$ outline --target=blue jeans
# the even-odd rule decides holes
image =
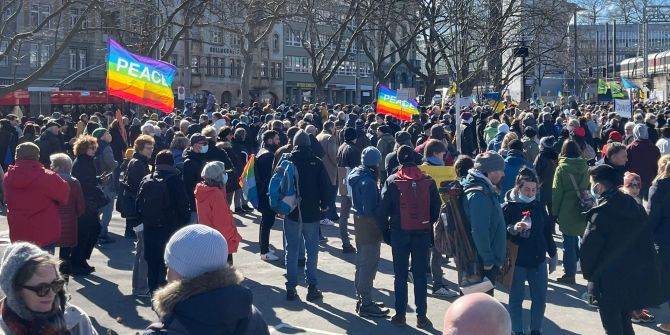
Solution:
[[[408,300],[408,285],[407,281],[410,255],[411,255],[411,264],[413,277],[416,312],[418,316],[426,316],[427,310],[427,278],[426,273],[428,265],[428,255],[430,251],[431,239],[431,232],[421,233],[410,233],[395,229],[391,229],[391,241],[393,261],[394,273],[395,306],[396,314],[404,316],[406,312]]]
[[[516,266],[514,271],[512,285],[510,291],[508,306],[512,323],[512,332],[521,332],[524,330],[523,321],[523,311],[522,306],[525,296],[525,282],[527,281],[530,289],[531,305],[531,318],[530,327],[531,331],[536,330],[541,332],[545,311],[548,280],[548,272],[546,262],[542,262],[537,268],[528,268]]]
[[[309,285],[318,285],[317,274],[318,251],[319,235],[319,222],[302,223],[302,232],[299,231],[299,223],[284,217],[283,224],[284,230],[285,256],[285,265],[287,273],[287,280],[286,285],[287,289],[294,289],[298,283],[297,274],[298,276],[298,258],[301,246],[301,240],[304,240],[304,244],[306,251],[306,280]]]
[[[577,264],[579,257],[579,236],[563,235],[563,248],[564,252],[563,261],[563,265],[566,276],[575,276],[576,272]]]
[[[99,211],[101,215],[100,223],[101,229],[99,237],[106,237],[108,233],[108,227],[111,220],[114,208],[114,203],[116,195],[111,188],[104,191],[105,195],[109,198],[109,203],[100,209]]]

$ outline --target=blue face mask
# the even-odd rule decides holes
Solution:
[[[519,200],[525,203],[529,203],[535,200],[536,197],[535,196],[531,197],[526,196],[520,193],[518,195]]]
[[[595,191],[595,187],[591,187],[590,192],[593,198],[598,199],[600,196],[600,194]]]
[[[227,184],[228,178],[228,174],[226,173],[224,173],[223,178],[223,183],[224,185]]]
[[[203,145],[201,150],[200,153],[204,153],[203,154],[208,152],[208,145]]]

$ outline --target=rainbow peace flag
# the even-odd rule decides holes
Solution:
[[[171,86],[177,70],[175,66],[158,60],[130,53],[114,40],[108,39],[107,69],[107,88],[109,96],[114,96],[142,105],[155,108],[170,114],[174,108],[174,98]]]
[[[255,155],[252,154],[247,162],[239,179],[239,185],[241,186],[245,199],[249,202],[251,202],[254,208],[258,208],[258,201],[259,203],[258,192],[256,187],[255,170]]]
[[[385,86],[381,85],[380,86],[377,102],[377,112],[382,114],[391,115],[400,120],[409,121],[411,120],[412,115],[419,115],[418,104],[415,100],[399,100],[397,96],[397,92]]]

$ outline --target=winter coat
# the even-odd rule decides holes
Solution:
[[[358,166],[351,171],[347,178],[347,184],[351,189],[352,207],[355,213],[360,216],[370,217],[374,217],[376,209],[380,201],[379,191],[377,187],[377,182],[374,170],[368,167],[362,166]]]
[[[293,210],[288,216],[291,221],[299,222],[299,209],[303,223],[318,223],[321,218],[321,210],[327,208],[334,195],[330,192],[324,192],[332,187],[329,177],[324,165],[320,159],[313,154],[309,148],[299,147],[295,147],[287,159],[295,165],[299,178],[299,195],[301,199],[299,207]]]
[[[208,152],[205,154],[206,162],[219,161],[223,163],[228,174],[228,181],[226,185],[226,192],[231,193],[241,188],[239,184],[239,178],[243,170],[244,165],[242,165],[242,169],[237,169],[237,164],[233,160],[234,154],[232,148],[232,144],[229,142],[224,142],[224,149],[217,148],[215,140],[210,140],[208,146]]]
[[[656,256],[651,229],[646,212],[632,197],[624,194],[616,188],[605,192],[598,200],[596,205],[586,213],[588,224],[582,240],[580,252],[581,269],[585,278],[594,284],[593,292],[600,306],[613,306],[623,310],[633,310],[655,305],[668,300],[661,294],[660,277],[656,263]]]
[[[543,148],[534,161],[534,169],[537,174],[539,183],[539,201],[544,205],[552,202],[552,188],[555,171],[558,163],[558,154],[552,149]]]
[[[378,206],[376,212],[377,221],[382,231],[387,237],[390,230],[397,231],[402,231],[401,226],[400,199],[400,192],[395,183],[397,177],[396,173],[403,175],[405,179],[419,180],[426,175],[415,165],[404,165],[395,173],[390,175],[385,182],[381,192],[381,201]],[[429,206],[430,221],[435,222],[439,217],[439,211],[442,203],[435,183],[432,182],[429,191],[429,197],[430,201]],[[410,234],[413,232],[405,232]]]
[[[0,162],[4,170],[8,167],[8,163],[13,163],[15,154],[15,150],[18,143],[18,133],[9,120],[0,120]],[[8,154],[10,159],[7,162],[5,159]]]
[[[60,136],[52,134],[50,131],[44,131],[39,138],[35,141],[40,149],[40,157],[39,161],[45,166],[50,166],[50,156],[56,153],[64,152],[64,148],[63,143]]]
[[[133,196],[136,196],[139,190],[139,186],[142,180],[146,175],[150,173],[148,159],[144,156],[138,153],[134,153],[132,159],[128,163],[125,175],[125,181],[127,188],[126,190]]]
[[[649,191],[649,200],[647,204],[647,211],[649,215],[649,224],[652,230],[655,243],[658,249],[659,259],[663,275],[664,287],[668,289],[663,293],[666,301],[670,296],[670,178],[665,178],[654,181]]]
[[[64,311],[63,319],[69,335],[99,335],[92,324],[90,318],[83,310],[76,306],[69,304],[67,304]],[[12,335],[11,331],[5,321],[0,314],[0,331],[4,334]],[[5,303],[3,299],[3,304]]]
[[[246,142],[235,140],[235,139],[231,141],[233,155],[234,156],[230,157],[236,170],[239,171],[243,171],[245,165],[249,157],[249,150],[246,146]]]
[[[547,253],[551,257],[555,257],[557,250],[556,245],[553,239],[550,220],[542,204],[537,200],[527,203],[520,201],[515,188],[505,194],[505,202],[503,205],[503,211],[507,228],[507,238],[519,247],[515,265],[527,268],[536,268],[545,261]],[[514,225],[522,220],[524,211],[529,211],[532,223],[529,237],[523,237],[514,230]]]
[[[322,159],[324,165],[327,171],[332,185],[337,185],[337,152],[338,150],[336,137],[330,134],[322,132],[316,137],[319,142],[324,152],[324,155]]]
[[[58,206],[58,210],[61,224],[61,230],[60,239],[56,246],[60,247],[75,247],[78,243],[78,220],[80,216],[84,214],[85,208],[85,203],[81,185],[77,179],[68,174],[59,174],[68,184],[70,188],[69,195],[67,203]]]
[[[395,151],[388,154],[384,159],[385,163],[387,176],[389,176],[396,172],[400,165],[397,159],[397,154]],[[423,160],[423,156],[420,153],[412,152],[413,158],[413,162],[416,166],[422,164]]]
[[[614,168],[616,176],[617,184],[616,186],[619,187],[623,186],[624,177],[627,170],[626,166],[620,166],[614,165],[606,156],[603,160],[603,163],[608,165]]]
[[[533,164],[526,160],[522,151],[512,149],[508,151],[508,153],[505,159],[505,167],[504,172],[505,174],[501,181],[500,187],[501,191],[501,194],[505,194],[514,187],[517,175],[523,166],[533,169]]]
[[[183,155],[184,151],[183,150],[175,149],[171,149],[171,152],[175,163],[175,167],[181,171],[182,172],[183,172],[184,164],[184,160]]]
[[[311,134],[308,134],[309,140],[310,138],[311,149],[314,155],[320,159],[321,159],[325,156],[325,152],[317,137]]]
[[[83,154],[76,157],[73,163],[72,170],[72,176],[76,178],[80,183],[86,205],[85,214],[89,214],[97,213],[100,208],[105,205],[102,201],[104,196],[100,188],[98,188],[99,180],[96,171],[94,157],[88,156],[87,154]]]
[[[184,165],[183,179],[190,210],[192,212],[196,212],[196,204],[194,192],[197,184],[200,182],[202,170],[207,161],[206,158],[206,154],[194,152],[190,146],[184,152],[183,156],[185,160]]]
[[[60,239],[61,229],[60,219],[57,206],[65,204],[68,199],[70,190],[67,182],[51,170],[45,169],[40,162],[29,160],[20,160],[9,166],[4,178],[5,198],[8,210],[7,219],[11,241],[27,241],[42,247],[55,243]]]
[[[114,157],[113,150],[109,144],[105,143],[101,143],[99,149],[95,157],[95,163],[97,175],[101,176],[109,174],[110,177],[103,182],[102,186],[104,187],[105,191],[114,192],[114,185],[112,175],[118,164]]]
[[[641,179],[641,189],[644,190],[649,188],[657,173],[657,163],[661,156],[658,148],[649,140],[635,140],[627,146],[628,161],[627,170],[635,173],[639,175]]]
[[[474,124],[470,123],[463,122],[461,125],[461,153],[473,157],[475,156],[478,148],[477,141],[477,136],[475,126]]]
[[[258,153],[258,155],[255,159],[254,172],[259,201],[258,202],[258,207],[259,211],[264,212],[273,211],[270,207],[268,195],[269,183],[273,173],[273,167],[274,153],[266,148],[262,148]]]
[[[110,144],[112,149],[113,157],[114,155],[114,160],[118,162],[122,162],[124,158],[124,153],[127,147],[128,147],[125,142],[118,127],[114,127],[109,130],[111,137],[112,135],[112,140]]]
[[[391,134],[385,133],[380,136],[376,147],[381,153],[381,157],[385,157],[393,151],[395,144],[394,138]],[[379,169],[386,170],[386,163],[384,160],[381,165]]]
[[[344,167],[352,169],[356,167],[361,164],[361,155],[362,151],[354,143],[350,142],[345,142],[338,148],[337,157],[337,167]]]
[[[582,236],[586,227],[586,221],[584,215],[580,212],[579,201],[576,191],[587,191],[589,190],[588,166],[585,160],[581,158],[572,158],[560,157],[558,165],[556,169],[552,186],[552,214],[558,218],[558,223],[561,231],[564,235],[577,236]],[[569,175],[573,176],[578,187],[576,190]]]
[[[500,205],[498,196],[492,184],[481,175],[470,173],[460,182],[464,189],[472,189],[463,199],[463,206],[465,214],[471,226],[471,232],[478,255],[483,265],[493,265],[502,266],[506,255],[506,225],[504,216]]]
[[[477,119],[476,126],[476,130],[478,143],[478,148],[479,152],[487,151],[486,150],[487,144],[485,132],[487,126],[485,118],[482,117],[484,116],[476,116],[475,118]]]
[[[167,190],[169,197],[169,204],[165,207],[169,208],[165,212],[166,221],[161,225],[168,231],[173,232],[179,229],[188,223],[190,218],[190,208],[188,204],[187,196],[181,172],[176,167],[169,165],[157,165],[155,171],[149,175],[145,176],[144,180],[148,180],[152,178],[161,178],[166,184]]]
[[[486,127],[484,130],[484,140],[486,141],[486,145],[483,146],[483,151],[485,151],[489,150],[488,148],[488,144],[494,139],[497,134],[497,128],[491,127]]]
[[[195,196],[199,223],[206,225],[218,231],[225,237],[228,244],[228,253],[237,253],[237,249],[242,238],[238,232],[234,222],[232,213],[230,210],[230,205],[227,201],[225,189],[219,187],[209,186],[202,182],[197,184],[195,191]]]
[[[552,136],[556,138],[559,135],[557,129],[553,123],[549,120],[547,120],[543,122],[538,126],[538,138],[542,138],[548,136]]]
[[[501,148],[502,143],[504,136],[508,133],[497,133],[493,139],[489,142],[487,150],[499,151]]]
[[[243,277],[233,266],[219,270],[205,273],[193,279],[173,281],[154,293],[154,309],[159,316],[160,322],[151,325],[144,335],[198,335],[202,334],[221,335],[269,335],[268,327],[259,311],[253,305],[252,291],[241,285]]]
[[[526,161],[530,162],[534,162],[537,156],[539,155],[540,149],[538,142],[534,139],[529,138],[527,137],[523,137],[521,141],[522,141],[523,149],[523,153],[526,160]]]

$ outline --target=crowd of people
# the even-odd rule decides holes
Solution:
[[[555,282],[576,287],[578,272],[589,282],[582,298],[597,308],[607,335],[633,334],[632,323],[656,321],[646,308],[669,301],[670,293],[670,152],[670,103],[636,102],[632,115],[618,115],[610,104],[568,102],[521,109],[510,103],[499,113],[490,106],[429,106],[406,122],[376,112],[373,105],[282,105],[222,106],[217,111],[192,109],[161,115],[149,112],[60,114],[30,118],[7,114],[0,121],[0,166],[5,170],[2,191],[12,244],[5,253],[0,271],[0,286],[7,297],[0,303],[0,327],[12,335],[31,334],[37,329],[49,329],[41,334],[96,334],[84,312],[64,300],[64,287],[71,276],[86,276],[96,271],[88,262],[96,245],[116,242],[107,230],[115,209],[125,220],[125,238],[136,240],[132,276],[132,293],[139,297],[151,298],[160,322],[150,326],[146,333],[210,334],[213,328],[224,334],[268,334],[267,325],[252,304],[251,291],[240,285],[243,276],[234,268],[234,256],[242,239],[258,242],[260,261],[280,262],[280,255],[268,242],[276,220],[282,224],[287,301],[300,300],[298,275],[305,269],[308,302],[324,299],[319,287],[319,244],[328,242],[320,227],[339,225],[342,254],[355,254],[355,312],[364,318],[387,317],[391,310],[375,299],[374,280],[377,273],[382,242],[392,246],[395,304],[390,322],[401,327],[407,323],[408,281],[413,284],[417,328],[432,328],[427,312],[428,287],[434,296],[450,299],[466,293],[463,281],[451,284],[444,278],[443,264],[451,255],[438,248],[435,226],[443,224],[445,186],[432,178],[426,167],[453,167],[461,194],[460,203],[476,253],[479,274],[493,284],[481,294],[468,294],[455,302],[445,316],[445,334],[542,334],[549,275],[558,269],[557,241],[563,242],[562,275]],[[258,236],[240,236],[233,216],[258,210],[260,216]],[[503,282],[509,273],[507,310],[493,298],[496,282]],[[530,289],[530,322],[524,322],[522,310],[527,282]],[[252,175],[257,189],[255,199],[242,185]],[[482,313],[500,316],[500,323],[480,322]],[[670,333],[670,320],[657,326]],[[240,304],[221,304],[232,296]],[[353,243],[348,231],[353,225]]]

